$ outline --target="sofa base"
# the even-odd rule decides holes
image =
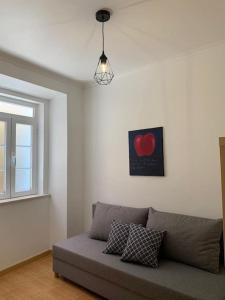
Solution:
[[[225,269],[221,268],[220,274],[213,274],[184,264],[164,259],[160,259],[160,268],[154,269],[139,265],[120,262],[120,256],[114,255],[107,255],[103,253],[107,242],[90,239],[86,233],[85,233],[60,242],[53,246],[53,270],[61,276],[66,278],[110,300],[193,300],[225,300],[225,287],[224,283],[225,275]]]
[[[136,294],[105,280],[101,278],[79,269],[73,266],[55,258],[53,258],[53,270],[58,277],[62,276],[91,291],[109,300],[122,300],[126,299],[133,300],[150,300],[150,298],[146,298],[140,295]]]

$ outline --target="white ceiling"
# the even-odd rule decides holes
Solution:
[[[91,80],[101,51],[101,26],[95,19],[95,11],[101,8],[110,8],[113,12],[112,19],[105,25],[106,41],[106,53],[109,58],[115,74],[121,74],[132,71],[156,60],[171,56],[213,43],[225,41],[225,0],[0,0],[0,49],[44,67],[75,79],[84,80]]]

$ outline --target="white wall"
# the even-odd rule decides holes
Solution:
[[[83,125],[82,94],[83,86],[79,83],[36,66],[6,54],[0,52],[0,73],[12,77],[40,86],[63,93],[67,95],[67,105],[59,106],[62,110],[62,120],[58,118],[58,125],[55,118],[52,119],[52,126],[58,127],[56,131],[52,130],[56,136],[52,137],[52,142],[58,147],[60,143],[57,140],[57,131],[61,133],[65,130],[63,138],[63,142],[67,144],[65,148],[58,151],[63,151],[61,160],[59,164],[55,164],[50,160],[49,172],[50,176],[55,175],[51,178],[49,191],[53,194],[51,200],[44,198],[22,201],[6,204],[0,204],[0,242],[1,246],[0,257],[0,270],[24,260],[50,248],[52,243],[57,240],[70,236],[81,231],[82,227],[83,217],[82,219],[83,209],[81,206],[83,189],[82,184],[82,166],[83,162],[82,153],[83,146],[82,137]],[[53,107],[56,116],[60,111],[56,111],[59,107]],[[58,187],[55,183],[61,181],[62,185]],[[33,92],[31,88],[27,93]],[[65,163],[65,155],[68,155]],[[63,175],[60,173],[63,168]]]
[[[208,217],[218,217],[222,216],[221,203],[220,172],[219,157],[218,136],[225,136],[225,73],[224,44],[207,49],[203,49],[189,54],[189,55],[160,62],[128,75],[115,79],[109,87],[90,87],[85,90],[85,170],[84,195],[86,228],[90,223],[90,213],[91,203],[101,201],[138,207],[147,206],[152,206],[157,209]],[[132,130],[155,127],[164,126],[165,177],[151,177],[129,176],[128,149],[128,131]]]
[[[72,89],[72,94],[68,94],[67,110],[68,122],[68,148],[67,183],[68,205],[67,213],[68,237],[72,236],[83,231],[84,227],[84,219],[83,190],[83,162],[84,164],[83,150],[83,89],[79,89],[75,87],[73,91]]]
[[[0,241],[1,245],[0,256],[0,270],[4,269],[26,259],[49,249],[49,204],[48,197],[21,201],[0,205]]]
[[[49,213],[50,237],[49,241],[51,246],[56,242],[67,237],[67,97],[62,95],[54,98],[53,100],[49,101],[49,185],[48,189],[51,196],[50,198]]]

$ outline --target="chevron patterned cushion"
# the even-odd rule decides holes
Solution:
[[[115,221],[113,221],[111,225],[111,231],[110,231],[108,240],[106,246],[105,251],[104,249],[103,253],[108,254],[117,254],[122,255],[123,252],[127,242],[128,236],[129,236],[130,224],[123,224],[119,222]]]
[[[161,244],[164,236],[164,232],[147,229],[143,227],[137,226],[131,223],[130,228],[129,235],[126,246],[122,255],[121,260],[125,262],[132,262],[141,264],[155,268],[159,267],[158,266],[158,256]]]

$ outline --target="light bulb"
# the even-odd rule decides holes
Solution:
[[[100,69],[102,73],[103,73],[107,72],[108,68],[107,67],[107,63],[103,62],[100,64]]]

